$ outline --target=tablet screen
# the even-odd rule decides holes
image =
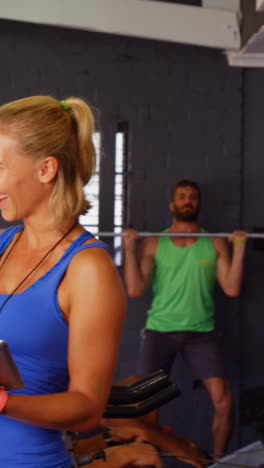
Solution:
[[[0,386],[3,386],[5,389],[10,390],[19,389],[24,387],[24,383],[7,343],[5,340],[0,340]]]

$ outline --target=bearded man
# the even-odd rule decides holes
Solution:
[[[147,313],[146,327],[142,330],[137,372],[142,377],[162,368],[169,374],[177,353],[181,353],[195,384],[202,383],[208,392],[213,403],[214,413],[212,427],[213,445],[213,459],[216,460],[224,455],[232,425],[232,398],[229,381],[226,377],[216,340],[214,318],[214,288],[216,279],[227,296],[235,297],[239,295],[241,287],[246,240],[246,232],[235,230],[229,240],[232,244],[232,255],[226,240],[222,238],[192,237],[192,233],[203,232],[197,221],[200,209],[201,196],[198,184],[190,180],[182,180],[175,185],[171,191],[170,210],[173,214],[172,224],[165,232],[190,233],[190,237],[149,237],[144,240],[138,253],[137,242],[140,238],[136,230],[129,229],[123,239],[125,254],[125,279],[129,297],[140,297],[151,281],[153,290],[153,298],[151,306]]]

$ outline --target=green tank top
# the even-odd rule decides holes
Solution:
[[[188,247],[179,247],[175,245],[169,237],[161,237],[159,240],[157,250],[155,257],[155,264],[153,280],[153,299],[151,307],[148,313],[146,328],[162,332],[179,331],[195,331],[202,332],[214,330],[214,305],[213,294],[216,277],[216,252],[214,247],[210,238],[200,238],[192,245]]]

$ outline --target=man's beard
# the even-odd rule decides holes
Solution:
[[[180,209],[174,205],[174,209],[173,210],[174,216],[177,221],[192,222],[196,221],[199,215],[200,209],[200,207],[196,208],[192,208],[191,205],[189,210],[184,209],[188,207],[188,205]]]

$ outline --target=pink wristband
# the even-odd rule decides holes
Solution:
[[[6,391],[3,387],[0,387],[0,413],[2,412],[6,405],[8,397],[8,393]]]

